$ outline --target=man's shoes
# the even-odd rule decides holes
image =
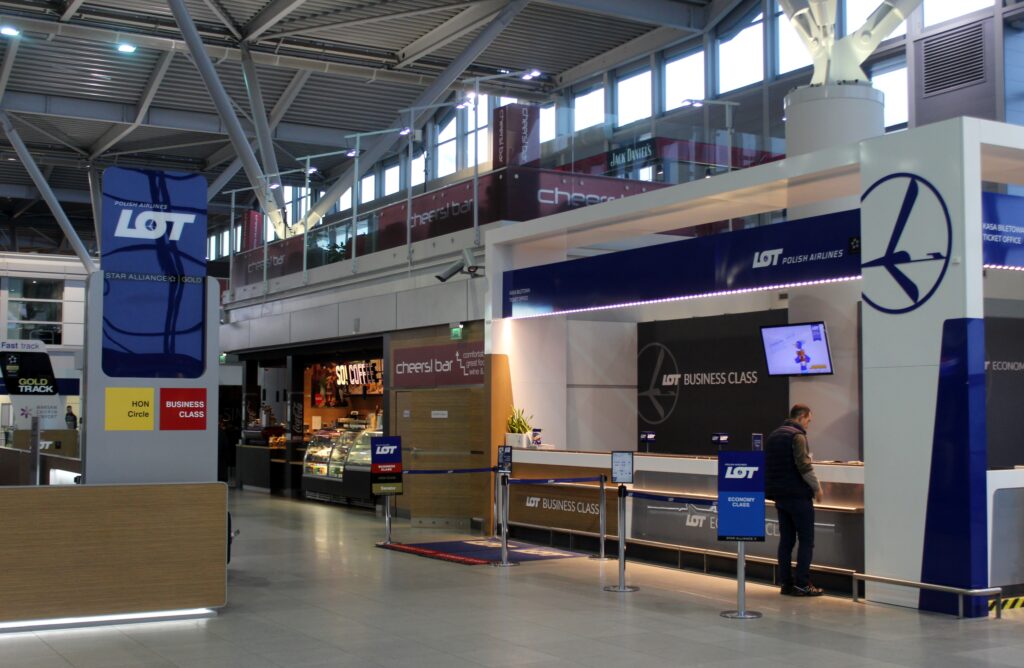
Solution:
[[[822,589],[818,588],[812,584],[804,586],[793,585],[792,591],[789,595],[797,597],[815,597],[822,596],[824,593]]]
[[[788,596],[792,596],[794,592],[794,585],[782,585],[780,591],[780,595]]]

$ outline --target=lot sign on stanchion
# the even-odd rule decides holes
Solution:
[[[385,524],[385,539],[382,544],[391,545],[391,497],[403,494],[401,437],[394,437],[371,437],[371,490],[374,496],[384,496]]]
[[[718,541],[737,541],[737,563],[738,609],[722,612],[720,616],[736,619],[752,619],[762,617],[761,613],[746,610],[745,591],[745,542],[764,542],[765,536],[764,452],[747,452],[719,451],[718,501]]]
[[[619,483],[618,492],[618,559],[619,575],[618,584],[604,587],[605,591],[624,593],[638,591],[638,587],[625,585],[625,556],[627,523],[626,510],[627,484],[633,484],[633,453],[629,451],[617,451],[611,453],[612,483]]]

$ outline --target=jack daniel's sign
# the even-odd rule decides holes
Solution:
[[[642,163],[652,159],[656,156],[656,147],[655,140],[651,138],[642,141],[629,146],[613,150],[608,153],[608,165],[610,169],[634,165],[638,163]]]

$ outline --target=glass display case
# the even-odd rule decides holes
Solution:
[[[383,432],[374,430],[365,430],[356,437],[350,448],[347,460],[346,465],[361,466],[369,467],[371,463],[371,450],[370,448],[371,438],[383,436]]]
[[[347,429],[317,431],[307,446],[303,469],[303,490],[306,498],[332,502],[371,504],[373,500],[370,482],[371,438],[382,435],[381,431],[367,429],[364,425],[347,425]]]
[[[307,476],[341,478],[343,473],[345,459],[351,439],[346,432],[322,431],[315,434],[307,446],[304,462],[303,475]]]

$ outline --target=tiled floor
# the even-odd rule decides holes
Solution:
[[[509,569],[458,565],[374,548],[383,524],[369,512],[277,498],[255,493],[236,493],[232,501],[235,523],[243,534],[236,540],[229,578],[229,604],[216,619],[0,636],[0,666],[15,668],[157,666],[261,668],[279,666],[397,666],[457,668],[487,666],[665,666],[839,668],[858,666],[926,666],[930,667],[1024,666],[1024,612],[1008,613],[1004,620],[959,620],[877,605],[859,605],[833,598],[806,600],[779,597],[775,589],[750,585],[749,606],[764,613],[764,619],[740,622],[720,618],[718,612],[734,606],[734,581],[630,564],[629,581],[642,589],[632,594],[603,593],[601,586],[617,581],[616,562],[570,559],[536,562]],[[395,539],[413,542],[438,538],[438,534],[397,524]]]

